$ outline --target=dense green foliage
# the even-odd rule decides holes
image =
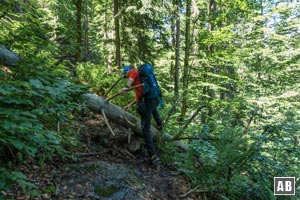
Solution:
[[[4,17],[0,22],[1,26],[5,28],[0,34],[0,43],[9,47],[23,57],[22,61],[19,65],[11,67],[2,66],[0,70],[0,116],[1,120],[0,127],[0,190],[6,190],[10,188],[12,184],[17,183],[25,190],[32,189],[36,187],[28,181],[25,175],[18,171],[24,161],[34,159],[41,165],[47,160],[52,158],[53,155],[67,156],[66,148],[78,144],[76,133],[70,131],[70,125],[76,123],[74,114],[80,109],[80,94],[85,91],[85,86],[75,84],[65,76],[68,72],[64,65],[55,65],[57,52],[57,45],[51,41],[47,24],[44,24],[44,12],[39,10],[29,9],[33,12],[14,14],[11,10],[7,10],[3,13]],[[28,10],[27,5],[12,3],[18,5],[20,10]]]
[[[113,1],[30,0],[22,2],[4,0],[0,12],[0,24],[3,29],[0,33],[0,43],[22,56],[22,62],[17,66],[12,67],[0,66],[0,154],[1,158],[0,171],[0,191],[9,188],[14,182],[24,187],[34,187],[18,169],[24,160],[37,159],[42,163],[54,155],[64,156],[68,145],[77,145],[77,134],[70,129],[70,124],[75,123],[76,113],[80,107],[80,94],[86,89],[81,85],[90,85],[91,91],[103,96],[107,90],[120,76],[120,70],[116,64],[118,60],[114,53],[120,48],[122,65],[128,64],[137,65],[143,62],[151,62],[155,67],[155,71],[163,92],[165,105],[161,112],[162,118],[168,118],[164,131],[189,144],[190,148],[188,152],[178,152],[172,143],[160,144],[160,151],[164,161],[174,163],[179,170],[188,176],[193,186],[197,186],[203,198],[218,199],[289,199],[289,197],[274,197],[273,192],[273,176],[292,176],[299,177],[299,119],[299,49],[300,41],[299,18],[300,6],[298,2],[280,1],[255,1],[245,0],[225,1],[221,0],[209,1],[191,0],[191,17],[186,17],[186,6],[188,1],[153,1],[149,0]],[[179,97],[174,95],[176,20],[180,19],[181,24],[180,47],[180,79]],[[133,94],[127,94],[112,101],[123,107],[133,98]],[[203,106],[198,115],[193,116],[197,109]],[[186,30],[189,26],[183,26],[190,21],[190,30]],[[59,131],[56,123],[63,124]],[[119,30],[115,25],[118,20]],[[111,93],[117,92],[118,86]],[[190,43],[189,49],[184,47]],[[120,38],[116,38],[117,31]]]

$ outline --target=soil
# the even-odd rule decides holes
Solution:
[[[69,159],[55,158],[42,165],[35,160],[28,161],[22,169],[28,180],[36,185],[39,193],[35,194],[31,192],[26,194],[16,186],[10,191],[1,193],[8,199],[88,199],[101,199],[105,200],[116,199],[134,200],[143,199],[162,199],[160,200],[184,199],[191,200],[200,198],[191,193],[189,195],[183,196],[191,189],[185,176],[177,172],[171,165],[167,165],[162,162],[155,164],[148,162],[147,157],[142,147],[139,143],[143,143],[142,138],[134,138],[128,130],[110,121],[110,123],[116,135],[112,136],[105,124],[101,115],[91,114],[81,119],[80,137],[84,144],[77,149],[73,156],[75,159]],[[128,143],[129,140],[135,141],[138,145],[137,151],[131,153]]]

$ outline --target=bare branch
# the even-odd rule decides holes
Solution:
[[[113,136],[115,136],[115,134],[110,125],[106,116],[104,109],[101,109],[101,112],[106,124]]]
[[[200,105],[196,111],[185,124],[182,128],[176,135],[174,138],[177,139],[189,125],[194,119],[198,114],[205,106],[204,105]]]
[[[190,190],[186,193],[182,195],[179,196],[182,198],[183,198],[196,191],[200,186],[199,184],[198,186],[197,186],[194,188]],[[209,191],[203,190],[199,190],[196,192],[201,192],[204,193]]]

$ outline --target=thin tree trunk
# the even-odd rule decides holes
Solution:
[[[178,97],[179,93],[179,79],[180,61],[180,42],[181,42],[180,38],[181,32],[180,27],[180,16],[181,0],[178,0],[177,10],[176,27],[176,43],[175,60],[175,72],[174,89],[175,97]]]
[[[177,19],[176,21],[176,15],[177,11],[175,9],[171,11],[172,16],[171,21],[171,36],[172,40],[171,42],[172,48],[175,48],[176,44],[176,33],[175,31]],[[175,5],[176,4],[176,0],[174,0],[171,2]]]
[[[175,139],[179,138],[184,131],[191,123],[195,118],[201,110],[202,109],[206,106],[200,105],[196,111],[197,112],[193,113],[193,115],[189,118],[185,124],[181,129],[174,137]]]
[[[215,16],[216,10],[216,4],[215,0],[210,0],[209,3],[209,10],[208,8],[210,23],[209,21],[208,27],[208,31],[211,32],[215,29],[215,27],[213,23],[212,22]],[[209,53],[212,53],[213,51],[213,45],[208,45],[208,49]]]
[[[188,85],[188,81],[189,65],[189,61],[191,45],[190,42],[190,34],[191,30],[190,26],[191,10],[191,0],[187,0],[186,3],[186,17],[185,44],[185,56],[184,61],[183,80],[183,89],[184,87],[182,103],[181,108],[181,115],[180,120],[183,121],[185,117],[187,109],[187,103]]]
[[[214,19],[216,14],[216,1],[214,0],[210,0],[210,13],[211,19]],[[213,89],[209,88],[208,91],[209,98],[209,102],[211,102],[215,97],[215,93]],[[210,119],[211,118],[213,114],[213,110],[211,104],[209,103],[208,115]],[[211,32],[215,30],[215,25],[213,23],[209,23],[209,32]],[[213,45],[209,45],[208,48],[209,54],[212,55],[214,51],[214,47]],[[208,71],[215,74],[217,70],[218,69],[212,68]]]
[[[82,38],[82,27],[81,23],[82,7],[82,0],[77,0],[76,5],[76,25],[77,31],[76,29],[77,33],[77,42],[76,59],[75,57],[76,62],[80,62],[81,60],[81,54]]]
[[[172,49],[176,49],[176,16],[177,10],[175,9],[173,10],[171,10],[171,16],[172,14],[171,21],[171,45]],[[175,74],[175,63],[173,60],[170,62],[169,81],[176,81],[174,80]],[[175,5],[176,5],[176,0],[172,0],[172,4]]]
[[[119,67],[120,69],[121,65],[121,58],[120,37],[120,33],[119,16],[119,4],[118,0],[114,0],[114,17],[115,33],[115,50],[116,48],[115,55],[115,65]]]
[[[203,89],[203,96],[210,96],[207,98],[208,97],[204,97],[204,101],[206,104],[207,112],[207,116],[203,116],[202,121],[204,123],[208,123],[208,119],[213,115],[213,111],[211,106],[210,103],[213,100],[214,96],[214,92],[209,86],[205,86]],[[208,32],[212,32],[215,28],[214,24],[212,22],[215,16],[216,10],[216,4],[215,0],[210,0],[209,3],[208,9],[209,21],[208,28]],[[211,82],[211,81],[207,75],[207,73],[214,73],[214,70],[216,69],[210,69],[209,67],[205,67],[205,74],[204,76],[205,82]],[[212,54],[214,50],[214,46],[212,45],[208,45],[208,55],[210,55]]]
[[[104,11],[104,20],[103,24],[104,22],[103,29],[104,29],[103,32],[103,52],[105,56],[104,58],[104,62],[105,66],[107,66],[109,69],[110,70],[109,60],[108,49],[108,20],[107,14],[108,8],[107,3],[105,3],[104,8],[105,8]]]
[[[88,38],[89,30],[89,16],[88,5],[88,1],[86,1],[85,4],[85,9],[84,24],[84,28],[83,26],[84,32],[84,56],[83,60],[85,61],[89,60],[89,42]]]

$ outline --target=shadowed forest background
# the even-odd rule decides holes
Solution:
[[[178,151],[172,142],[158,143],[161,160],[173,166],[189,180],[191,187],[208,194],[211,199],[294,199],[296,196],[273,196],[273,177],[290,176],[296,177],[296,186],[299,187],[300,157],[299,139],[300,117],[299,89],[300,55],[300,3],[293,0],[164,0],[37,0],[0,0],[0,45],[20,55],[20,61],[13,64],[0,60],[0,200],[3,194],[16,184],[25,191],[38,196],[39,190],[20,169],[29,159],[41,166],[55,158],[72,160],[72,153],[81,148],[80,133],[73,128],[78,126],[78,118],[86,108],[81,97],[83,93],[90,92],[103,96],[111,86],[120,78],[122,66],[130,64],[136,67],[145,62],[152,63],[163,94],[164,106],[159,112],[166,123],[163,131],[173,136],[175,140],[188,144],[189,148],[187,152]],[[135,97],[132,92],[112,100],[114,104],[123,107]],[[112,90],[112,94],[125,84],[125,80]],[[135,114],[135,108],[129,111]]]

